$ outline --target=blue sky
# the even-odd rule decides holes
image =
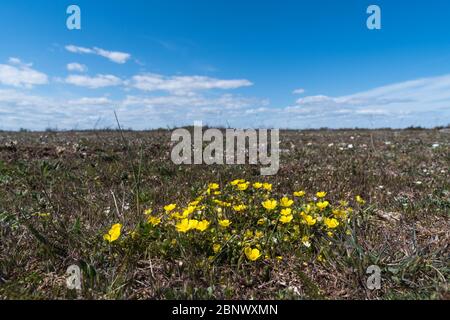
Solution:
[[[114,110],[124,126],[136,129],[190,125],[199,120],[205,124],[244,127],[316,128],[321,127],[404,127],[412,125],[431,126],[450,124],[450,2],[441,0],[413,1],[351,0],[279,1],[233,0],[95,1],[5,0],[0,5],[0,129],[15,130],[22,128],[41,130],[46,128],[79,129],[115,127]],[[67,30],[66,25],[66,7],[76,3],[81,9],[81,30]],[[381,7],[382,30],[367,30],[367,6],[377,4]]]

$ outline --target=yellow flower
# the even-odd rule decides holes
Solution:
[[[325,218],[324,221],[325,225],[330,229],[332,229],[336,228],[339,224],[338,220],[337,220],[334,218]]]
[[[323,202],[319,202],[315,205],[321,210],[325,210],[324,209],[329,206],[329,202],[327,201],[321,201]]]
[[[219,189],[219,184],[215,183],[210,183],[208,186],[208,188],[212,190],[216,190]]]
[[[196,229],[199,223],[199,221],[195,219],[189,219],[189,229]]]
[[[195,206],[194,207],[198,205],[200,203],[198,202],[200,201],[196,200],[191,202],[187,205],[191,206]]]
[[[344,219],[347,217],[347,214],[345,210],[337,209],[333,209],[332,211],[333,215],[339,218]]]
[[[187,219],[185,218],[175,225],[176,228],[178,232],[180,232],[184,233],[190,230],[190,228],[189,219]]]
[[[348,202],[344,200],[340,200],[339,203],[340,205],[344,207],[348,206]]]
[[[199,221],[196,226],[196,229],[202,232],[206,230],[208,228],[210,223],[206,220],[201,220],[203,221]]]
[[[293,193],[294,196],[299,197],[303,197],[305,195],[305,191],[297,191]]]
[[[249,247],[248,247],[246,248],[245,248],[244,252],[247,258],[251,261],[256,261],[261,255],[260,251],[256,248],[253,249]]]
[[[239,204],[241,205],[237,205],[233,206],[234,211],[238,212],[243,211],[247,209],[247,206],[243,204]]]
[[[230,182],[230,184],[234,186],[241,183],[245,183],[245,180],[243,179],[236,179]]]
[[[217,254],[221,249],[221,245],[216,243],[217,244],[213,244],[213,252]]]
[[[269,199],[267,200],[263,202],[262,201],[262,206],[269,211],[275,209],[277,206],[277,201],[273,199]]]
[[[268,183],[263,183],[263,188],[268,191],[271,191],[272,189],[272,184]]]
[[[149,216],[147,221],[153,226],[156,226],[161,223],[161,218],[154,216]]]
[[[50,217],[50,213],[38,213],[37,215],[42,218],[45,218]]]
[[[311,204],[307,204],[305,210],[306,214],[307,213],[311,212],[312,208]]]
[[[220,226],[225,227],[227,227],[231,225],[231,221],[227,219],[223,219],[225,220],[219,220],[219,222],[218,222]]]
[[[196,207],[194,206],[188,206],[188,208],[184,209],[182,215],[183,218],[186,218],[195,211]]]
[[[316,194],[317,198],[324,198],[325,197],[327,193],[322,191],[321,192],[317,192]]]
[[[164,210],[167,212],[171,212],[172,211],[176,208],[176,204],[171,204],[164,206]]]
[[[249,230],[246,230],[244,234],[244,238],[252,238],[253,236],[253,231]]]
[[[247,190],[249,186],[249,182],[244,182],[246,183],[239,183],[237,186],[238,189],[242,191],[243,191]]]
[[[292,211],[292,209],[290,208],[285,208],[283,209],[282,209],[280,213],[285,216],[286,215],[291,215]]]
[[[287,197],[283,197],[280,201],[280,205],[284,207],[290,207],[293,203],[294,201],[290,199]]]
[[[108,232],[108,233],[103,236],[104,240],[106,240],[110,242],[110,243],[117,240],[120,236],[121,232],[122,224],[118,223],[116,224],[114,224]]]
[[[258,239],[263,237],[264,233],[261,231],[257,230],[255,233],[255,238],[256,238]]]
[[[152,209],[150,208],[149,208],[144,211],[144,215],[150,215],[152,213]]]
[[[264,225],[266,220],[263,218],[262,218],[258,220],[257,223],[259,225]]]
[[[356,197],[356,201],[361,205],[364,205],[366,201],[364,200],[363,199],[361,196],[357,195]]]
[[[182,214],[181,214],[178,212],[174,212],[170,215],[170,219],[182,219],[187,218]]]
[[[316,224],[317,219],[314,219],[311,215],[307,215],[303,217],[304,220],[308,226],[312,226]]]
[[[218,206],[223,207],[230,207],[231,205],[231,203],[225,202],[217,199],[213,199],[213,202],[217,204]]]
[[[291,222],[293,218],[293,215],[289,214],[291,215],[282,215],[279,220],[281,223],[285,224]]]
[[[263,184],[259,182],[255,182],[253,185],[253,186],[255,189],[259,189],[263,187]]]

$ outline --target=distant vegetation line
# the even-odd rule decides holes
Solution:
[[[121,131],[132,132],[147,132],[170,131],[180,128],[192,129],[194,126],[182,126],[178,127],[159,128],[138,130],[130,128],[123,128],[120,131],[119,128],[103,128],[81,129],[69,129],[47,128],[44,130],[32,130],[24,128],[21,128],[17,130],[4,130],[0,129],[0,132],[37,132],[35,133],[44,132],[117,132]],[[388,130],[433,130],[450,129],[450,123],[445,126],[437,126],[428,128],[419,126],[410,126],[403,128],[378,127],[376,128],[361,128],[357,127],[351,128],[352,127],[344,128],[327,128],[329,127],[311,128],[296,129],[288,128],[278,128],[279,130],[284,131],[303,131],[307,132],[322,131],[350,131],[354,130],[365,131]],[[208,129],[208,128],[227,129],[227,127],[221,126],[212,126],[204,125],[203,128]],[[235,128],[229,127],[229,129],[260,129],[258,128]],[[267,127],[267,129],[271,129],[271,127]]]

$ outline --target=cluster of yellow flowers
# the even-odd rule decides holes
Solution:
[[[269,259],[273,257],[281,260],[281,254],[297,249],[304,250],[314,250],[320,255],[322,245],[330,242],[335,237],[352,233],[349,227],[350,217],[353,211],[346,200],[333,204],[326,200],[327,193],[322,190],[308,197],[307,191],[301,190],[277,199],[272,193],[272,184],[265,182],[250,182],[243,179],[236,179],[221,187],[218,183],[210,183],[190,202],[185,207],[172,203],[164,206],[159,212],[148,209],[144,211],[146,231],[159,233],[165,239],[172,239],[171,246],[184,246],[183,251],[188,246],[196,246],[202,249],[210,258],[215,259],[221,256],[226,256],[239,259],[244,257],[250,261],[255,261],[262,258]],[[116,223],[103,238],[110,242],[116,241],[120,236],[122,225]],[[356,196],[356,203],[363,206],[365,202],[360,196]],[[138,229],[132,232],[133,238],[143,231]]]

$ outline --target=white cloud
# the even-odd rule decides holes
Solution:
[[[89,129],[97,125],[97,128],[116,127],[114,115],[115,110],[119,116],[119,120],[124,127],[131,127],[135,129],[143,129],[192,124],[196,120],[202,120],[205,124],[216,125],[223,125],[224,119],[230,120],[241,119],[243,114],[254,105],[263,105],[268,103],[265,101],[226,94],[215,97],[207,97],[199,95],[194,96],[158,96],[154,97],[128,96],[121,99],[111,99],[105,96],[101,97],[81,97],[69,100],[63,97],[45,96],[34,95],[16,90],[0,90],[0,117],[4,120],[0,125],[0,129],[7,130],[16,130],[22,127],[37,130],[43,130],[48,127],[63,129]]]
[[[191,94],[195,91],[217,89],[234,89],[254,85],[249,80],[243,79],[227,80],[212,78],[204,76],[178,76],[166,77],[156,74],[145,74],[143,75],[139,75],[133,76],[130,82],[129,81],[130,86],[144,91],[166,91],[175,94],[182,95]]]
[[[25,63],[20,59],[16,57],[11,57],[8,59],[8,63],[11,65],[17,65],[23,67],[32,67],[32,63]]]
[[[257,104],[267,104],[267,102],[256,99],[234,96],[229,94],[225,94],[218,97],[206,97],[202,95],[186,96],[173,95],[148,97],[136,96],[127,96],[123,101],[123,106],[137,106],[137,105],[153,107],[178,107],[189,108],[208,107],[212,107],[218,110],[228,110],[245,108]]]
[[[111,51],[96,47],[90,48],[83,47],[72,45],[68,45],[64,48],[68,51],[73,53],[86,54],[92,54],[100,56],[106,58],[111,61],[116,63],[123,64],[127,62],[131,57],[132,56],[128,53],[116,51]]]
[[[0,89],[0,111],[2,111],[2,107],[6,105],[13,104],[17,106],[48,106],[52,103],[49,103],[50,100],[47,98],[22,92],[12,89]],[[4,110],[8,110],[7,106]],[[9,111],[13,111],[13,109],[9,109]]]
[[[10,64],[0,64],[0,84],[9,85],[9,86],[31,88],[35,85],[42,85],[48,83],[48,76],[44,73],[35,70],[31,68],[32,64],[27,64],[23,63],[20,59],[16,58],[9,58],[8,63]]]
[[[301,88],[300,88],[293,90],[293,92],[291,93],[296,94],[301,94],[305,93],[305,89]]]
[[[112,61],[113,62],[121,64],[125,63],[131,56],[130,54],[122,52],[113,51],[109,51],[99,48],[94,47],[94,50],[97,55],[104,57]]]
[[[113,104],[111,103],[113,102],[106,97],[83,97],[78,99],[73,100],[69,100],[68,103],[69,105],[84,106],[97,106]]]
[[[87,54],[94,54],[95,52],[95,51],[89,48],[82,47],[73,45],[69,45],[65,46],[65,49],[70,52],[74,53]]]
[[[17,90],[4,90],[0,89],[0,118],[5,121],[0,122],[0,129],[5,130],[16,130],[23,128],[37,130],[44,130],[47,128],[72,129],[83,129],[94,128],[99,119],[110,116],[111,110],[101,105],[97,108],[93,109],[97,105],[89,105],[81,103],[77,104],[70,104],[65,99],[31,94],[27,91],[22,92]]]
[[[121,79],[113,75],[106,75],[100,74],[93,77],[82,75],[69,75],[65,80],[66,83],[82,87],[85,87],[93,89],[122,85],[123,81]]]
[[[315,126],[342,127],[403,127],[412,125],[429,126],[446,125],[445,121],[449,122],[450,110],[450,74],[443,76],[424,78],[396,83],[379,87],[373,89],[344,96],[334,96],[318,95],[302,97],[296,101],[296,105],[282,108],[279,116],[274,116],[281,122],[283,118],[288,125],[301,124],[314,124]]]
[[[374,89],[345,96],[331,97],[323,95],[309,96],[298,99],[296,103],[298,108],[308,110],[316,113],[324,111],[327,112],[333,112],[343,109],[349,109],[360,114],[391,114],[389,115],[441,110],[450,108],[450,75],[433,77],[401,82],[379,87]]]
[[[87,66],[79,63],[74,63],[76,62],[67,64],[67,69],[68,71],[79,72],[86,72],[88,70]]]
[[[335,100],[332,100],[334,99],[327,96],[321,95],[317,95],[315,96],[309,96],[302,98],[299,99],[295,102],[300,105],[320,104],[329,103]]]
[[[0,129],[17,129],[21,127],[40,130],[50,127],[57,127],[61,129],[86,129],[93,128],[116,127],[113,110],[117,111],[122,126],[137,129],[191,125],[194,120],[202,120],[205,125],[220,126],[263,128],[308,128],[329,127],[333,128],[352,127],[404,127],[412,125],[431,126],[446,125],[450,118],[450,75],[402,82],[348,95],[338,96],[315,95],[301,98],[292,106],[281,108],[270,106],[269,102],[261,99],[229,94],[221,94],[215,91],[209,92],[206,88],[219,89],[219,85],[168,85],[164,83],[159,88],[165,89],[152,90],[144,95],[130,94],[126,96],[107,94],[98,97],[66,95],[63,91],[58,95],[38,95],[29,90],[9,89],[0,89]],[[113,85],[130,85],[117,77],[109,75],[98,75],[94,77],[83,75],[72,75],[66,79],[70,83],[91,88],[98,88]],[[17,68],[21,68],[22,61],[10,61]],[[159,77],[165,80],[171,80],[177,77]],[[180,95],[180,87],[182,92],[193,93]]]

